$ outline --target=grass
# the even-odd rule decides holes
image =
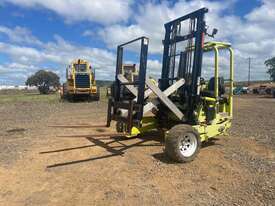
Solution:
[[[46,95],[42,95],[37,91],[16,90],[3,90],[1,91],[0,92],[0,104],[2,103],[6,103],[25,102],[39,102],[54,103],[59,102],[60,98],[60,97],[59,93],[57,93]],[[100,90],[100,100],[103,102],[107,102],[108,98],[106,96],[106,87],[101,87]]]
[[[11,103],[18,102],[48,102],[46,103],[58,102],[60,97],[58,93],[47,95],[42,95],[37,92],[21,91],[17,90],[14,90],[10,91],[1,91],[0,94],[0,103],[8,103],[13,102]]]

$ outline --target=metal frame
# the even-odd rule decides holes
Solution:
[[[204,39],[204,36],[206,32],[205,15],[208,11],[208,8],[203,8],[184,16],[169,22],[165,24],[165,38],[163,42],[164,46],[163,54],[163,58],[162,73],[160,81],[160,87],[162,91],[168,88],[176,79],[174,75],[176,50],[176,44],[180,42],[195,39],[195,44],[193,56],[193,61],[191,73],[192,73],[192,78],[188,96],[188,119],[192,119],[193,114],[196,108],[197,103],[199,100],[199,83],[201,75],[202,59]],[[190,20],[192,28],[190,28],[191,32],[183,36],[179,36],[177,33],[177,29],[181,27],[181,23],[188,20]],[[183,60],[184,52],[180,54]],[[178,69],[185,69],[182,67]],[[185,64],[182,61],[181,64]]]
[[[113,95],[109,100],[107,122],[107,126],[111,126],[110,125],[111,120],[118,120],[123,122],[128,125],[128,133],[134,124],[141,126],[141,121],[143,117],[144,95],[147,64],[147,60],[149,39],[143,36],[122,44],[117,47],[117,56],[116,69],[115,80],[114,85],[116,89]],[[122,74],[123,59],[124,53],[124,47],[137,41],[141,41],[140,48],[140,58],[138,74],[138,81],[130,82],[126,81]],[[130,108],[120,102],[125,101],[121,97],[122,86],[126,86],[131,92],[137,87],[137,92],[134,93],[137,97],[136,101],[129,101]],[[126,119],[120,118],[118,113],[118,109],[124,109],[128,110],[128,118]],[[135,111],[135,116],[133,116],[133,111]]]
[[[200,76],[202,60],[202,49],[203,41],[205,30],[205,24],[204,17],[208,10],[207,8],[203,8],[187,15],[174,20],[169,22],[165,24],[165,38],[163,42],[164,46],[163,55],[163,63],[162,67],[161,84],[161,90],[164,90],[169,87],[169,72],[171,68],[169,68],[169,64],[171,59],[171,56],[169,56],[169,49],[171,46],[173,44],[188,40],[188,39],[195,38],[195,49],[193,69],[195,70],[197,67],[197,71],[198,72],[194,73],[195,78],[196,76]],[[176,36],[172,38],[171,39],[172,27],[176,26],[182,22],[187,20],[189,19],[197,19],[196,29],[193,33],[185,35],[186,36]]]
[[[176,82],[164,91],[161,91],[157,85],[152,81],[148,78],[146,78],[146,84],[148,88],[144,93],[144,98],[146,98],[149,96],[153,93],[155,94],[158,99],[153,98],[149,101],[146,102],[143,109],[143,115],[144,115],[148,112],[153,110],[151,109],[157,109],[157,106],[161,100],[168,108],[180,119],[184,118],[182,113],[173,103],[168,97],[170,95],[178,89],[183,85],[184,85],[185,81],[184,79],[181,79]],[[136,88],[131,85],[125,85],[134,96],[137,96],[137,92]],[[119,74],[119,78],[121,82],[125,82],[126,83],[128,82],[126,78],[120,75]],[[122,114],[124,114],[128,111],[124,110],[123,109]],[[134,101],[137,99],[136,97]]]
[[[214,74],[215,80],[214,90],[215,96],[215,101],[217,101],[219,97],[218,76],[219,78],[219,50],[227,50],[229,51],[230,59],[230,76],[229,83],[230,81],[229,100],[229,115],[232,119],[233,115],[233,97],[234,77],[234,52],[232,48],[231,49],[231,44],[222,42],[206,42],[204,45],[204,52],[213,51],[214,51],[215,65],[215,76]]]
[[[122,75],[123,57],[124,53],[123,48],[127,45],[131,44],[137,41],[141,41],[140,50],[139,75],[138,82],[128,83],[129,84],[134,85],[138,85],[138,95],[137,104],[143,104],[144,100],[145,80],[146,75],[147,61],[149,38],[143,36],[138,38],[122,44],[117,47],[117,60],[116,69],[115,82],[118,86],[119,89],[115,95],[115,100],[118,101],[120,100],[119,95],[120,88],[123,83],[121,83],[118,77],[121,73]]]

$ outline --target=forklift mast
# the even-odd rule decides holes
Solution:
[[[124,47],[135,42],[139,41],[141,42],[140,49],[140,59],[138,73],[138,80],[133,82],[125,83],[126,84],[130,84],[134,86],[138,87],[137,102],[137,104],[143,105],[144,101],[145,80],[146,76],[147,59],[148,51],[148,47],[149,39],[146,37],[140,37],[138,38],[130,41],[120,45],[117,48],[117,61],[116,66],[115,83],[118,89],[117,90],[114,97],[116,101],[120,101],[122,97],[121,98],[120,92],[124,83],[121,83],[118,78],[119,75],[122,75],[123,71],[122,73],[123,65]]]
[[[199,99],[200,91],[200,86],[202,62],[204,40],[204,36],[206,32],[205,14],[208,12],[208,8],[203,8],[196,11],[169,22],[165,24],[165,38],[163,41],[164,46],[163,57],[162,72],[160,82],[160,89],[163,91],[173,84],[177,79],[181,78],[185,78],[185,83],[184,88],[186,95],[187,106],[188,110],[187,115],[188,119],[192,118],[191,116],[195,109]],[[176,57],[179,57],[179,61],[176,63]],[[176,66],[179,68],[176,71]]]
[[[132,127],[136,126],[140,127],[143,116],[143,107],[145,103],[144,97],[145,85],[146,74],[147,60],[149,39],[143,36],[120,45],[117,48],[117,59],[116,68],[115,81],[113,85],[113,90],[111,96],[109,99],[108,107],[107,126],[110,126],[111,119],[116,121],[120,122],[126,125],[125,131],[130,132]],[[123,64],[124,58],[124,47],[135,42],[140,42],[140,52],[139,67],[136,72],[137,78],[134,78],[133,81],[128,81],[124,74],[123,69],[125,65]],[[130,99],[128,95],[125,95],[125,89],[127,92],[127,88],[130,88],[130,92],[134,93],[134,96]],[[127,117],[123,117],[121,114],[121,110],[127,110]]]

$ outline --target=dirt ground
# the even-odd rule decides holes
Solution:
[[[81,205],[218,205],[275,205],[275,99],[252,96],[235,97],[234,123],[229,135],[221,138],[213,143],[205,143],[198,156],[193,162],[186,164],[175,164],[165,157],[163,153],[164,147],[159,134],[149,134],[141,138],[105,137],[94,138],[90,135],[111,131],[107,129],[100,129],[96,130],[88,125],[105,123],[106,109],[106,101],[89,103],[61,103],[57,100],[46,101],[43,97],[40,101],[31,101],[19,98],[14,101],[1,101],[0,106],[0,205],[6,206],[21,205],[56,205],[60,206]],[[55,125],[73,125],[70,127],[52,127]]]

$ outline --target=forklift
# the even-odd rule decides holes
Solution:
[[[205,16],[208,11],[208,8],[202,8],[165,24],[165,37],[163,41],[163,57],[161,77],[157,83],[146,76],[147,62],[149,39],[146,37],[140,37],[117,47],[117,58],[115,80],[111,91],[111,95],[108,102],[107,121],[107,127],[110,127],[112,121],[116,121],[116,129],[118,133],[122,133],[128,136],[134,136],[141,135],[153,129],[162,130],[165,132],[165,154],[174,161],[179,162],[190,162],[195,158],[199,151],[202,143],[220,135],[225,135],[231,126],[233,115],[233,93],[234,69],[233,50],[229,43],[219,42],[204,42],[205,36],[214,37],[218,29],[213,29],[212,33],[208,33],[208,27],[205,21]],[[140,48],[140,55],[139,67],[137,70],[137,77],[130,81],[123,73],[124,47],[137,41],[141,41]],[[220,74],[219,67],[219,54],[221,50],[228,50],[230,62],[229,69],[229,79],[225,80]],[[203,55],[211,52],[214,54],[214,61],[213,76],[207,80],[202,76],[203,70]],[[227,92],[225,86],[228,85]],[[227,85],[224,81],[228,81]]]

